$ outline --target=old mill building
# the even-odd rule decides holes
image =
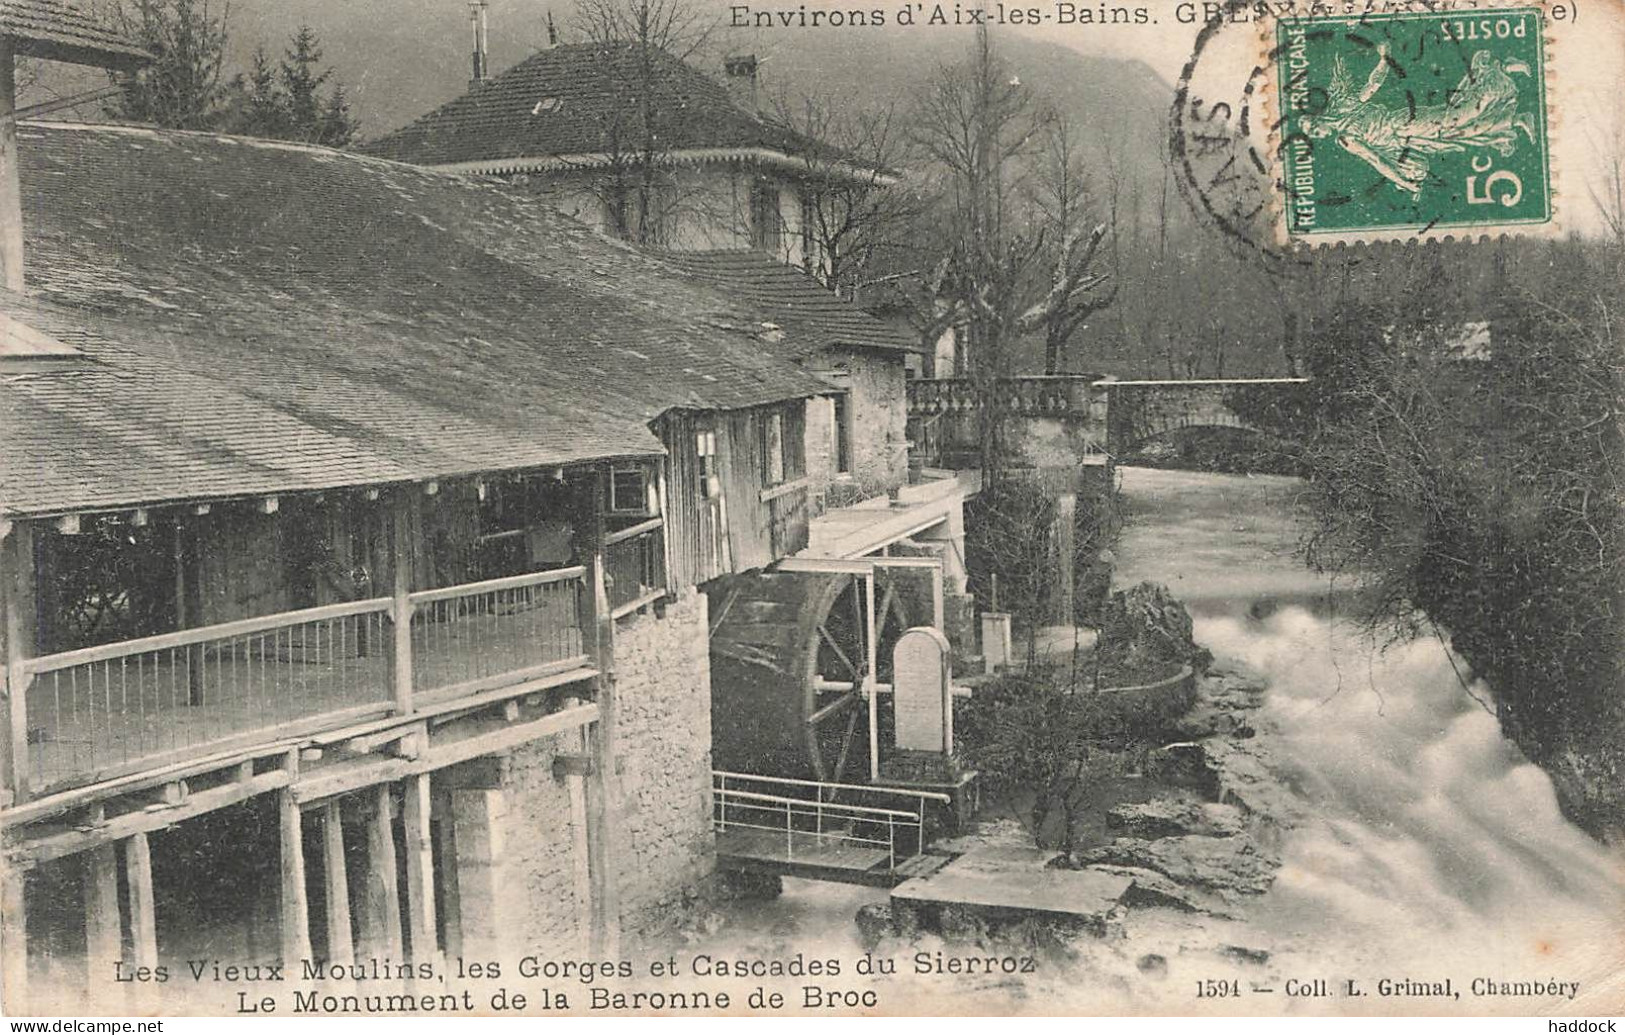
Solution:
[[[26,279],[0,291],[0,590],[5,622],[4,911],[7,1008],[94,1003],[119,959],[133,966],[202,956],[257,960],[432,959],[522,946],[600,952],[659,932],[714,866],[712,753],[742,755],[714,735],[711,635],[790,597],[793,614],[854,604],[845,650],[787,646],[800,664],[769,707],[787,755],[743,753],[790,776],[837,777],[883,763],[872,685],[886,673],[879,628],[943,622],[943,599],[964,596],[959,481],[905,470],[901,368],[909,346],[793,269],[738,256],[709,265],[620,243],[513,184],[295,144],[124,126],[23,122],[16,134]],[[827,368],[843,361],[849,376],[898,381],[885,410],[845,437],[817,421],[853,410]]]

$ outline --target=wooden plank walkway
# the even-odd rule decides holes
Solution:
[[[755,829],[736,828],[717,832],[717,852],[719,857],[780,865],[863,872],[886,867],[890,857],[886,850],[854,844],[837,835],[818,835],[796,831],[790,844],[783,832]]]

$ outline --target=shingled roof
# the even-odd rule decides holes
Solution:
[[[0,35],[11,38],[16,54],[126,70],[131,70],[151,61],[151,56],[134,41],[69,0],[0,0]]]
[[[648,49],[653,71],[646,76],[637,71],[643,50],[631,43],[560,45],[538,53],[403,128],[359,147],[362,152],[409,162],[496,174],[612,165],[638,153],[646,137],[642,121],[646,110],[661,148],[659,159],[681,165],[724,160],[762,162],[808,171],[810,157],[822,175],[858,171],[858,165],[837,149],[738,105],[722,84],[662,50]],[[649,83],[647,109],[640,96],[645,81]]]
[[[0,507],[13,512],[50,512],[123,504],[444,476],[659,453],[646,422],[670,409],[735,409],[816,394],[825,386],[761,347],[736,315],[719,317],[718,296],[655,258],[596,234],[510,187],[308,146],[126,127],[24,123],[19,132],[30,297],[0,294],[0,309],[84,354],[69,369],[7,377],[0,392],[8,434],[0,437]]]
[[[720,294],[759,315],[779,329],[783,334],[758,334],[782,353],[799,359],[829,347],[861,348],[895,352],[917,352],[923,349],[914,337],[841,298],[803,270],[756,251],[734,251],[671,253],[666,258],[674,267],[718,288]]]

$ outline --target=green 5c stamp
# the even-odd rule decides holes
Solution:
[[[1423,236],[1449,231],[1477,233],[1507,226],[1549,224],[1553,218],[1542,14],[1537,7],[1371,15],[1354,18],[1281,18],[1272,50],[1276,73],[1282,226],[1289,240],[1328,235],[1353,238]]]

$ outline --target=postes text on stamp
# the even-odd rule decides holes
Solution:
[[[1490,233],[1517,227],[1535,229],[1553,222],[1553,196],[1548,132],[1543,15],[1538,6],[1484,10],[1366,15],[1355,18],[1287,17],[1275,25],[1276,145],[1281,191],[1279,229],[1288,241]]]

